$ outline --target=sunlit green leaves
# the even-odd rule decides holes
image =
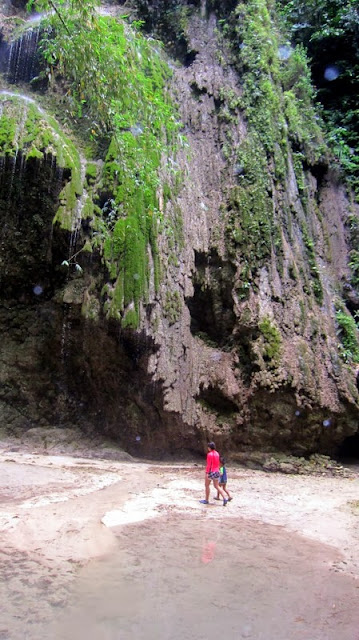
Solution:
[[[100,249],[111,283],[108,288],[107,313],[117,319],[139,322],[139,302],[148,296],[151,253],[155,287],[158,283],[159,259],[157,247],[159,171],[162,159],[170,146],[174,149],[179,124],[165,88],[170,72],[163,59],[160,43],[144,37],[138,30],[139,24],[103,15],[97,10],[99,3],[93,0],[89,2],[74,0],[70,3],[39,0],[31,4],[38,10],[50,11],[41,44],[49,78],[63,77],[67,84],[67,108],[74,122],[82,120],[88,124],[88,134],[94,141],[101,140],[101,150],[107,144],[108,148],[103,169],[101,188],[109,197],[102,210],[93,222],[94,245]]]

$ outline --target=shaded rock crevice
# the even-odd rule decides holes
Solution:
[[[191,317],[191,332],[204,340],[211,341],[215,347],[223,347],[230,344],[235,322],[234,305],[232,297],[233,281],[235,271],[231,264],[222,260],[216,251],[212,250],[208,255],[195,251],[195,270],[193,277],[194,296],[186,301]]]

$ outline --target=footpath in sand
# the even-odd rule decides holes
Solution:
[[[348,477],[323,477],[287,475],[250,470],[229,465],[229,487],[235,498],[225,507],[213,500],[213,489],[210,506],[202,506],[204,467],[197,463],[171,464],[93,459],[16,450],[9,445],[0,448],[0,526],[2,542],[0,552],[0,640],[33,640],[74,638],[78,640],[214,640],[223,635],[229,640],[248,638],[262,640],[359,640],[359,476],[355,468]]]

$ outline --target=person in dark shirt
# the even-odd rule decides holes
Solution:
[[[226,460],[222,455],[220,458],[220,469],[219,488],[220,486],[228,497],[228,501],[232,501],[232,497],[226,487],[228,478],[227,479]],[[216,500],[220,500],[220,496],[218,491],[217,490],[217,495],[215,498]]]

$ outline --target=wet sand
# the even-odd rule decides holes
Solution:
[[[203,467],[194,464],[172,465],[83,459],[2,450],[0,454],[0,525],[2,542],[0,554],[0,640],[85,639],[141,640],[214,639],[223,634],[227,639],[248,638],[259,640],[359,640],[359,479],[356,471],[350,478],[338,478],[280,475],[229,467],[230,485],[235,499],[224,508],[219,501],[203,507],[198,501],[203,497]]]
[[[339,557],[331,548],[286,532],[280,528],[228,517],[223,531],[201,517],[188,519],[175,515],[136,526],[125,526],[119,534],[119,545],[109,558],[91,565],[81,573],[73,594],[72,603],[59,618],[50,636],[64,640],[72,636],[94,640],[136,639],[141,640],[216,640],[219,636],[232,639],[251,638],[258,640],[354,640],[359,638],[359,583],[352,577],[334,572],[333,566]]]

